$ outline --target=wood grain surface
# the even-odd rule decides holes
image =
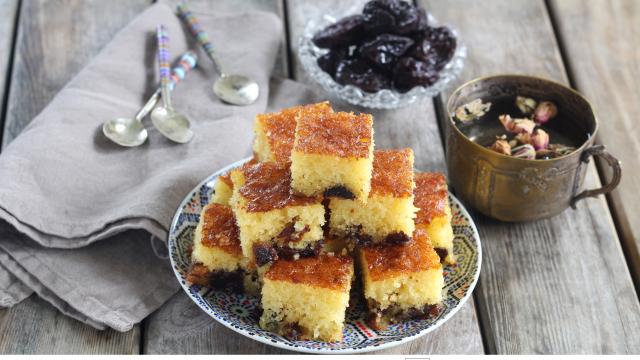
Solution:
[[[15,26],[18,18],[18,14],[19,0],[0,0],[0,112],[4,110],[5,102],[5,92],[9,79],[11,58],[13,47]],[[0,113],[0,126],[4,117],[4,113]]]
[[[123,27],[150,3],[146,0],[120,0],[107,2],[98,0],[77,1],[65,0],[48,1],[38,0],[22,1],[18,23],[19,28],[15,46],[14,62],[5,125],[3,147],[7,145],[19,132],[84,65]],[[0,309],[0,353],[139,353],[140,326],[135,326],[130,332],[120,333],[111,330],[102,332],[63,315],[46,302],[34,296],[20,304],[8,309]]]
[[[602,197],[580,202],[577,210],[568,210],[549,220],[515,224],[506,224],[476,215],[484,252],[480,284],[477,294],[482,328],[490,352],[503,354],[588,353],[637,353],[640,349],[640,307],[606,202]],[[468,48],[468,59],[458,84],[476,77],[502,73],[515,73],[536,75],[567,83],[567,77],[545,3],[541,1],[515,0],[495,0],[480,2],[468,0],[423,1],[442,23],[455,25]],[[598,176],[593,166],[588,171],[586,187],[599,187]],[[449,89],[439,100],[444,101]]]
[[[640,112],[640,31],[640,2],[633,0],[603,1],[593,0],[582,1],[575,0],[552,0],[550,4],[558,29],[558,35],[563,46],[574,85],[591,101],[600,121],[600,128],[595,141],[607,146],[608,150],[623,162],[623,175],[621,184],[610,196],[609,201],[622,243],[635,280],[636,288],[640,290],[640,230],[637,225],[640,218],[640,177],[636,175],[640,165],[640,142],[637,135],[639,129],[637,116]],[[600,168],[607,179],[610,173],[608,166],[602,162]]]

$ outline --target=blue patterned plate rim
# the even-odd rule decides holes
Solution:
[[[227,165],[206,178],[187,194],[176,211],[172,220],[168,238],[169,257],[173,271],[182,288],[193,302],[206,313],[224,326],[238,333],[261,343],[287,350],[306,353],[327,354],[344,354],[361,353],[381,350],[397,346],[419,338],[433,331],[450,319],[453,315],[457,313],[470,297],[477,283],[481,269],[482,255],[482,250],[478,230],[471,216],[461,203],[453,194],[449,193],[450,199],[454,201],[450,205],[459,209],[462,217],[467,221],[472,230],[472,235],[476,248],[476,270],[465,294],[449,312],[431,325],[415,334],[403,337],[399,340],[391,340],[385,343],[354,348],[338,349],[317,349],[308,347],[291,345],[281,341],[276,341],[234,326],[214,311],[206,308],[204,304],[197,300],[190,291],[190,287],[178,269],[179,265],[172,254],[178,250],[175,243],[179,219],[185,208],[193,196],[208,183],[212,183],[211,189],[217,177],[243,164],[252,158],[246,158]]]

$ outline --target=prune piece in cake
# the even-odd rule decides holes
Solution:
[[[406,34],[416,31],[420,21],[420,17],[416,7],[406,1],[394,0],[373,0],[366,3],[363,9],[364,25],[367,32],[372,35],[389,32],[391,33]]]
[[[314,339],[322,341],[341,341],[344,324],[346,309],[349,303],[349,292],[354,271],[353,266],[353,260],[347,256],[338,256],[320,255],[312,258],[302,258],[298,260],[278,260],[272,264],[265,274],[261,300],[263,311],[259,324],[264,329],[275,332],[290,339],[309,340]]]
[[[359,59],[353,60],[342,60],[337,66],[335,76],[335,80],[342,85],[353,85],[363,90],[364,91],[373,93],[381,90],[391,88],[390,80],[384,75],[375,71],[373,68],[364,61]]]
[[[403,55],[414,43],[414,42],[411,38],[389,34],[383,34],[376,37],[376,38],[361,45],[359,52],[361,57],[367,60],[373,64],[383,69],[390,69],[399,57]]]
[[[333,111],[329,102],[320,102],[320,103],[291,107],[274,113],[258,114],[254,125],[255,141],[254,139],[253,150],[257,159],[262,162],[273,161],[285,165],[290,162],[290,156],[293,145],[296,125],[296,116],[304,109],[312,109],[320,113],[329,112]]]
[[[415,227],[414,222],[415,214],[417,210],[414,205],[413,152],[410,148],[400,150],[375,150],[373,158],[373,172],[371,182],[371,188],[366,204],[352,200],[333,197],[329,198],[329,231],[332,236],[339,237],[350,237],[357,245],[365,245],[369,243],[386,243],[391,244],[409,242]]]
[[[417,86],[429,86],[435,83],[439,79],[439,75],[436,69],[423,62],[410,57],[403,57],[398,61],[394,67],[393,77],[394,81],[394,85],[397,90],[401,92],[406,92]]]
[[[311,197],[291,194],[291,174],[288,166],[272,162],[262,162],[245,168],[233,170],[231,176],[233,183],[233,193],[231,203],[240,231],[240,242],[243,255],[259,265],[276,259],[277,252],[272,251],[269,247],[276,249],[287,247],[301,253],[310,247],[314,247],[323,239],[324,209],[321,197]]]
[[[448,190],[446,180],[444,175],[439,173],[425,173],[415,172],[414,179],[416,186],[414,193],[414,204],[419,210],[415,219],[416,229],[424,229],[428,233],[434,248],[441,258],[441,261],[448,264],[455,264],[455,258],[453,252],[453,242],[454,236],[451,221],[452,215],[448,198]]]
[[[364,26],[364,19],[362,15],[353,15],[343,18],[336,22],[317,32],[312,39],[313,43],[320,48],[335,48],[348,46],[358,41],[363,34]]]
[[[390,245],[374,245],[358,248],[358,258],[361,272],[365,298],[367,302],[370,314],[370,325],[378,329],[384,329],[388,324],[397,323],[409,319],[427,317],[432,315],[432,310],[440,304],[443,298],[442,291],[444,284],[443,270],[438,256],[434,250],[426,232],[421,230],[416,230],[410,243]]]
[[[293,192],[309,196],[321,196],[327,191],[332,192],[334,188],[343,187],[348,191],[340,191],[365,203],[370,189],[373,164],[373,116],[366,114],[357,114],[344,112],[322,113],[311,111],[303,111],[298,115],[294,146],[291,155],[291,171],[292,179],[291,184]]]

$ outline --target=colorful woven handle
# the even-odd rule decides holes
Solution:
[[[220,72],[222,73],[222,70],[213,46],[209,39],[209,35],[205,32],[197,19],[189,9],[185,3],[179,3],[177,6],[177,10],[178,14],[186,23],[191,33],[197,40],[201,45],[209,56],[214,62]]]
[[[176,84],[183,80],[188,72],[197,65],[197,56],[193,51],[188,51],[182,55],[178,63],[172,69],[171,78],[171,82],[169,85],[170,90],[173,90]]]
[[[169,50],[169,40],[166,28],[164,25],[158,25],[156,33],[157,36],[158,54],[159,69],[160,73],[161,86],[168,86],[170,82],[170,66],[169,62],[170,57]]]

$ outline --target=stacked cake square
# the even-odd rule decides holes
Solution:
[[[217,179],[211,204],[204,208],[195,232],[189,280],[195,284],[260,295],[263,311],[259,326],[291,339],[314,339],[324,341],[340,341],[350,296],[364,296],[369,310],[369,325],[377,330],[409,319],[437,315],[444,284],[442,263],[455,264],[447,185],[443,175],[435,173],[416,173],[413,169],[414,155],[411,149],[374,150],[373,117],[369,115],[334,111],[328,102],[288,108],[276,113],[257,115],[255,123],[254,157],[251,161]]]

